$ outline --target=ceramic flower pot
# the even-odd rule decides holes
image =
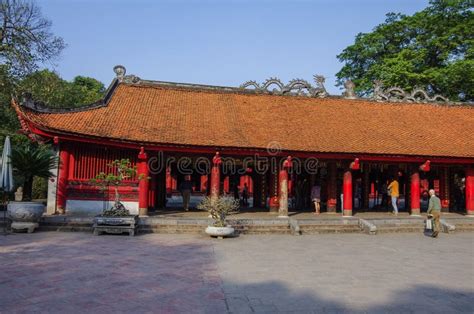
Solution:
[[[13,230],[26,229],[30,233],[34,231],[34,229],[38,227],[38,223],[42,216],[45,208],[44,204],[40,202],[11,202],[8,204],[7,211],[8,216],[12,221],[11,227]]]

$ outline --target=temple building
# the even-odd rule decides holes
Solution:
[[[321,188],[322,212],[342,213],[347,216],[363,211],[390,210],[386,203],[387,181],[397,179],[400,187],[399,209],[417,215],[427,207],[427,190],[433,188],[441,198],[444,211],[454,211],[474,215],[474,105],[453,103],[440,96],[429,97],[422,89],[409,93],[397,88],[385,88],[377,81],[372,98],[358,98],[354,92],[354,85],[348,80],[343,96],[329,96],[324,87],[324,78],[315,75],[314,84],[303,80],[293,80],[286,84],[274,78],[260,84],[252,80],[239,87],[227,87],[145,80],[133,75],[127,75],[124,66],[115,66],[116,75],[102,100],[90,105],[72,109],[51,109],[27,97],[12,102],[20,120],[22,129],[32,140],[51,143],[60,161],[55,177],[48,182],[48,214],[98,214],[113,200],[112,188],[102,189],[90,182],[99,172],[110,172],[109,163],[117,159],[127,159],[138,168],[138,175],[125,180],[119,189],[123,203],[131,212],[146,215],[180,206],[179,187],[186,176],[193,182],[193,201],[208,195],[228,194],[233,197],[246,189],[249,197],[249,207],[276,213],[283,218],[290,211],[311,210],[310,188],[318,184]]]

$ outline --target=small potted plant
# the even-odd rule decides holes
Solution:
[[[226,224],[226,218],[229,213],[235,211],[239,208],[239,201],[232,197],[226,196],[220,196],[218,197],[205,197],[197,207],[201,210],[204,210],[209,212],[214,222],[212,226],[208,226],[205,231],[207,234],[221,238],[232,235],[234,232],[234,228]]]
[[[95,236],[104,232],[109,233],[114,233],[119,234],[124,232],[128,232],[130,236],[134,236],[138,225],[138,215],[132,215],[120,200],[119,187],[123,181],[133,177],[137,174],[136,166],[133,166],[129,159],[122,159],[120,160],[116,160],[108,165],[113,171],[107,174],[103,172],[99,173],[96,177],[90,180],[92,184],[99,185],[102,191],[107,190],[109,186],[114,186],[114,203],[112,207],[103,211],[102,214],[98,215],[94,218],[94,223],[93,227]],[[138,178],[139,180],[144,178]]]

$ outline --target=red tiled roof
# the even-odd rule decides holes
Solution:
[[[52,131],[144,143],[245,148],[265,148],[272,142],[277,142],[283,150],[313,152],[354,153],[458,157],[474,157],[474,106],[398,103],[381,103],[364,100],[351,100],[333,97],[316,98],[232,92],[152,85],[132,85],[121,83],[116,88],[107,106],[78,112],[64,113],[41,113],[21,107],[25,117],[41,129]]]

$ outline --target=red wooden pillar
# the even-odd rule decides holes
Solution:
[[[219,152],[216,152],[216,154],[213,158],[213,165],[211,171],[211,179],[210,194],[211,198],[218,198],[220,193],[220,166],[222,162]]]
[[[467,215],[474,215],[474,168],[468,168],[466,171],[465,186],[466,206],[466,211]]]
[[[171,194],[173,189],[172,181],[171,168],[172,167],[167,167],[166,170],[166,180],[165,178],[166,184],[166,193]]]
[[[201,175],[200,182],[200,191],[204,193],[205,191],[207,194],[207,186],[208,176],[206,175]]]
[[[420,214],[420,180],[419,173],[418,171],[414,171],[411,175],[411,181],[410,179],[411,185],[410,193],[411,215],[414,216],[419,216]]]
[[[364,171],[363,176],[363,206],[360,208],[369,209],[370,189],[370,182],[369,178],[370,166],[369,164],[364,164],[363,171]]]
[[[327,212],[331,212],[334,213],[336,212],[337,200],[337,170],[336,163],[334,162],[330,162],[328,166],[328,176],[329,174],[328,181],[328,197],[327,208]]]
[[[449,212],[450,199],[449,192],[449,178],[448,167],[442,166],[444,167],[440,167],[440,175],[439,182],[440,196],[442,211],[445,212]]]
[[[282,168],[279,173],[279,209],[278,214],[279,212],[279,218],[287,218],[288,216],[288,169],[291,168],[291,156],[288,156],[286,160],[283,163]]]
[[[230,190],[230,180],[229,176],[227,176],[224,178],[223,187],[224,193],[228,194]]]
[[[350,170],[360,170],[360,163],[359,158],[355,158],[353,162],[350,163],[349,168],[344,174],[343,179],[343,216],[352,216],[353,200],[352,174]]]
[[[152,174],[150,181],[149,180],[148,199],[148,208],[153,208],[156,206],[157,202],[157,197],[156,193],[157,189],[157,176],[155,173],[153,176]]]
[[[57,214],[65,214],[66,207],[68,178],[70,154],[68,148],[64,144],[60,146],[59,163],[58,167],[59,167],[56,197],[57,207]]]
[[[148,198],[149,182],[148,178],[149,174],[148,167],[148,160],[147,155],[143,147],[141,147],[138,157],[138,167],[137,171],[139,182],[139,215],[144,216],[148,215]]]
[[[350,170],[348,170],[344,173],[343,180],[343,216],[352,216],[352,200],[353,196],[352,189],[352,174]]]
[[[73,151],[74,152],[73,150],[69,152],[69,163],[68,176],[68,180],[73,180],[74,178],[75,158]]]
[[[277,213],[278,211],[279,206],[278,191],[278,177],[276,171],[275,172],[271,171],[270,176],[269,197],[269,208],[270,212]]]

